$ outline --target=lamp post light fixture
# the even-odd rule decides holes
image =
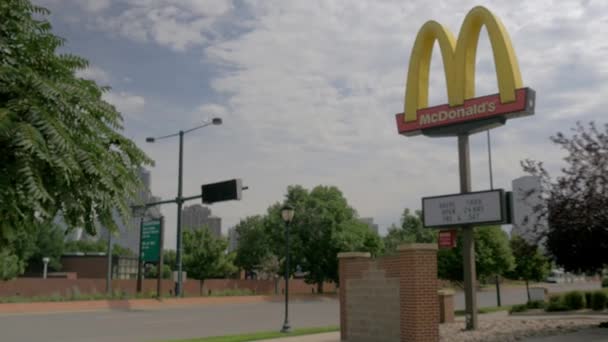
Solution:
[[[290,265],[289,242],[289,226],[294,216],[295,211],[293,207],[286,203],[281,209],[281,216],[285,224],[286,251],[285,278],[285,314],[283,326],[281,330],[282,333],[287,333],[291,332],[291,328],[289,324],[288,314],[289,294],[289,273]]]
[[[42,258],[43,264],[43,279],[45,279],[47,278],[47,274],[48,264],[50,262],[50,258],[48,257],[44,257]]]
[[[177,204],[177,243],[176,258],[178,277],[175,289],[175,296],[179,297],[183,295],[182,255],[182,231],[181,218],[182,206],[185,200],[182,194],[183,186],[183,138],[185,134],[210,125],[221,125],[223,119],[216,117],[200,125],[187,130],[181,130],[177,133],[159,137],[147,137],[145,142],[152,143],[167,138],[179,136],[179,151],[178,174],[178,192],[174,202]]]

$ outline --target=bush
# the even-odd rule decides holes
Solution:
[[[226,290],[219,291],[215,292],[213,292],[209,295],[214,296],[221,296],[219,297],[228,296],[247,296],[254,295],[254,292],[248,289],[228,289]]]
[[[602,283],[602,287],[604,288],[608,288],[608,277],[604,278],[603,277]]]
[[[591,308],[594,310],[599,311],[603,310],[606,306],[608,299],[608,298],[607,294],[603,291],[597,291],[593,293],[592,300],[592,304]]]
[[[585,299],[585,306],[587,309],[591,309],[592,307],[592,300],[593,292],[588,291],[584,293]]]
[[[549,299],[549,304],[554,304],[561,303],[562,301],[562,299],[560,295],[551,295]]]
[[[570,309],[564,304],[559,302],[557,303],[549,303],[545,309],[545,311],[550,312],[567,311]]]
[[[523,312],[528,310],[528,308],[526,304],[520,304],[518,305],[514,305],[510,308],[509,313],[514,313]]]
[[[585,307],[584,298],[583,294],[579,291],[572,291],[565,294],[563,300],[563,304],[568,308],[571,310],[579,310],[584,308]]]
[[[549,302],[545,308],[545,311],[549,312],[564,311],[568,311],[569,309],[564,303],[561,295],[553,295],[549,298]]]
[[[546,305],[544,301],[531,301],[527,303],[526,306],[529,309],[541,309],[545,307]]]

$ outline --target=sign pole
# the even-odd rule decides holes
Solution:
[[[143,231],[144,219],[143,215],[140,219],[140,236],[139,247],[138,260],[137,281],[137,286],[136,291],[137,293],[141,293],[142,289],[142,249]]]
[[[478,328],[476,286],[475,244],[474,239],[474,227],[466,224],[463,228],[463,251],[465,298],[466,326],[466,330],[474,330]],[[470,160],[469,137],[468,133],[458,135],[458,147],[459,163],[460,183],[461,193],[466,193],[471,192],[471,177]]]
[[[164,264],[163,266],[164,259],[163,261],[164,229],[164,216],[160,216],[160,225],[159,248],[159,260],[157,268],[158,277],[157,282],[157,296],[159,300],[162,299],[162,284],[163,272]]]

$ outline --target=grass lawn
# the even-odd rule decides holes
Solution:
[[[287,334],[276,331],[262,332],[253,333],[237,335],[218,336],[195,339],[179,340],[173,340],[173,342],[233,342],[256,341],[260,340],[287,337],[306,335],[330,332],[339,331],[339,326],[328,326],[330,327],[306,328],[293,330],[292,332]]]
[[[495,312],[504,311],[509,311],[511,307],[511,305],[504,305],[500,307],[497,306],[491,307],[478,308],[478,313],[481,314],[491,313]],[[465,315],[465,311],[463,310],[456,310],[455,313],[456,316],[463,316]]]

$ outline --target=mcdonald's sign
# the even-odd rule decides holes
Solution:
[[[432,136],[448,136],[466,132],[471,133],[504,124],[507,119],[534,114],[535,93],[532,89],[523,87],[519,66],[508,34],[500,20],[486,8],[480,6],[474,8],[466,15],[457,39],[446,27],[435,21],[428,21],[421,28],[416,38],[411,54],[406,85],[404,113],[396,114],[397,127],[400,134],[410,136],[422,134]],[[496,70],[499,93],[494,95],[475,97],[475,66],[477,46],[482,25],[486,28],[491,43]],[[429,73],[434,42],[438,42],[444,66],[449,104],[428,107]]]

